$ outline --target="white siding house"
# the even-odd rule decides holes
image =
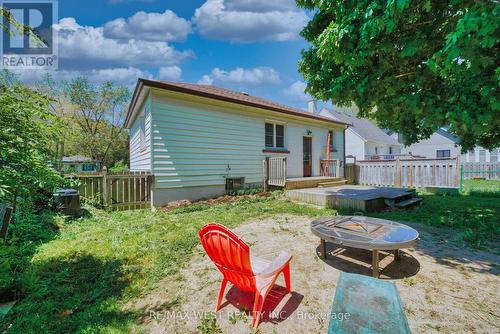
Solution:
[[[462,155],[461,161],[464,162],[500,162],[500,148],[495,149],[491,150],[490,151],[484,148],[480,147],[476,147],[472,150],[467,153]]]
[[[126,120],[126,127],[130,129],[130,167],[132,171],[146,170],[153,173],[152,201],[154,206],[160,206],[170,202],[183,199],[194,200],[224,195],[227,178],[244,178],[245,186],[263,185],[263,160],[267,157],[278,156],[287,158],[287,177],[304,177],[303,145],[304,137],[312,139],[311,176],[320,176],[320,159],[325,159],[328,131],[333,131],[339,149],[331,155],[331,159],[339,159],[343,165],[344,153],[343,147],[345,124],[310,113],[281,105],[243,93],[238,93],[206,85],[171,83],[139,79]]]
[[[458,139],[454,136],[450,134],[444,129],[440,129],[433,134],[427,139],[423,140],[419,142],[403,148],[403,152],[415,156],[419,156],[427,158],[454,158],[460,155],[460,147],[457,145]]]
[[[472,150],[464,154],[461,153],[461,147],[459,144],[459,139],[444,128],[440,128],[427,139],[403,148],[402,152],[404,153],[427,158],[454,158],[459,157],[461,162],[500,162],[500,148],[490,150],[477,146]]]
[[[356,117],[353,108],[341,108],[342,111],[332,110],[324,108],[320,111],[319,115],[349,124],[349,128],[346,131],[345,137],[346,141],[346,156],[354,156],[358,160],[370,160],[374,159],[383,160],[392,159],[401,154],[402,145],[395,139],[387,134],[367,119]]]

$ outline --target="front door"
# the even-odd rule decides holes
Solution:
[[[306,177],[310,177],[312,174],[312,137],[303,137],[303,176]]]

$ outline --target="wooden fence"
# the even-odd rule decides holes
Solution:
[[[115,210],[127,210],[143,208],[149,208],[151,205],[151,195],[152,175],[148,172],[129,172],[116,174],[104,172],[82,173],[68,175],[68,177],[79,179],[80,183],[78,189],[81,196],[86,199],[99,201],[105,206],[110,207]]]
[[[500,180],[500,162],[463,162],[461,165],[462,178],[465,179],[482,178],[494,180]]]
[[[403,160],[395,159],[397,160],[375,161],[360,161],[346,166],[346,177],[350,182],[365,185],[407,187],[415,188],[428,187],[459,188],[460,172],[459,163],[457,159],[407,159]]]
[[[267,189],[267,186],[275,186],[284,187],[286,182],[286,178],[287,164],[286,157],[267,157],[263,162],[264,184],[264,188]]]

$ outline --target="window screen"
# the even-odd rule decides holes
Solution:
[[[492,150],[494,151],[490,151],[490,162],[499,162],[499,150]]]
[[[475,160],[475,151],[469,151],[468,154],[468,158],[469,160],[467,161],[471,162],[474,162]]]
[[[436,153],[436,157],[439,158],[449,158],[451,156],[450,152],[451,154],[450,150],[437,150]]]
[[[265,146],[268,147],[274,147],[274,124],[268,123],[266,123],[265,126]]]
[[[486,160],[486,150],[479,150],[479,162],[485,162]]]
[[[284,146],[284,126],[282,125],[276,125],[276,147],[279,148],[283,148]]]

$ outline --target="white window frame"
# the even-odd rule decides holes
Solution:
[[[495,149],[491,151],[490,152],[490,162],[500,162],[500,151],[499,149]],[[492,161],[492,157],[494,156],[496,157],[496,161]]]
[[[451,158],[451,150],[449,149],[445,149],[441,150],[436,150],[436,158]],[[440,156],[439,157],[438,152],[447,152],[449,153],[448,156]]]
[[[273,146],[267,146],[265,141],[265,148],[276,149],[285,149],[286,147],[285,143],[286,137],[286,127],[284,123],[274,121],[270,121],[266,120],[265,122],[264,129],[265,130],[267,124],[272,124],[273,126]],[[276,126],[279,125],[283,127],[283,146],[281,147],[277,147],[276,144],[277,140],[276,139],[277,132],[276,131]],[[266,133],[264,133],[264,141],[266,138]]]

